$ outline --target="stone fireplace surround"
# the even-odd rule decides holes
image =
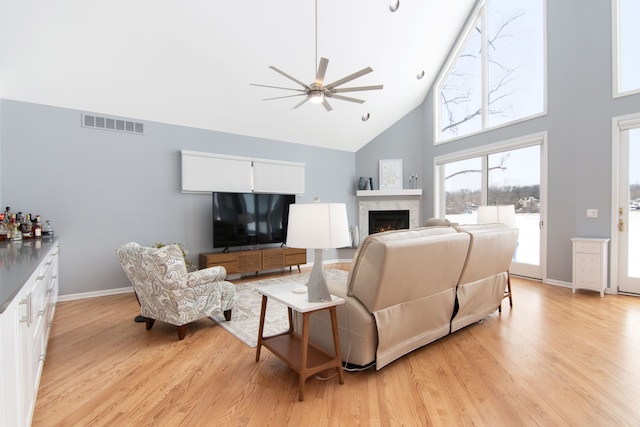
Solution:
[[[357,192],[359,215],[358,228],[359,226],[360,243],[364,240],[368,234],[369,226],[369,210],[409,210],[409,228],[418,228],[420,221],[420,201],[421,189],[417,190],[397,190],[393,191],[375,190],[365,190]]]

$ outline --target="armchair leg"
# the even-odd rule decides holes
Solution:
[[[231,309],[229,310],[224,311],[224,317],[226,321],[230,321],[232,316],[232,311]]]
[[[177,327],[177,331],[179,340],[183,340],[185,338],[187,326],[185,323],[184,325],[178,326]]]
[[[145,317],[146,329],[147,330],[151,330],[154,324],[155,320],[156,319],[146,318]]]

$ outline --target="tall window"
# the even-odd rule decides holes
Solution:
[[[529,277],[542,278],[542,212],[544,200],[543,193],[544,182],[542,174],[544,158],[544,147],[546,136],[542,134],[536,134],[519,139],[492,144],[456,153],[435,157],[436,177],[435,193],[436,209],[436,216],[461,224],[475,224],[477,220],[478,205],[513,205],[516,213],[516,225],[519,229],[518,249],[515,254],[511,267],[513,273]]]
[[[539,114],[544,111],[545,87],[544,58],[545,54],[544,39],[544,0],[489,0],[479,11],[440,78],[436,87],[437,98],[435,111],[437,116],[435,123],[439,124],[436,136],[436,143],[477,132],[485,129],[502,125]]]
[[[640,44],[637,43],[640,38],[640,26],[637,25],[640,20],[640,1],[636,0],[613,0],[614,8],[614,40],[617,40],[617,45],[614,49],[617,59],[614,64],[614,69],[618,71],[614,75],[614,89],[617,95],[624,95],[640,92]]]

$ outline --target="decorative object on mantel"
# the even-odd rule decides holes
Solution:
[[[360,177],[358,183],[358,190],[366,190],[367,186],[367,179],[364,177]]]
[[[402,159],[388,159],[379,161],[379,186],[380,190],[395,189],[403,189],[402,176]]]
[[[415,172],[411,172],[410,178],[409,181],[409,188],[412,189],[417,189],[418,187],[417,181],[418,179],[418,174]]]
[[[369,190],[373,190],[374,189],[373,186],[373,180],[371,176],[369,179]]]

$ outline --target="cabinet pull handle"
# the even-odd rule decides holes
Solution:
[[[44,279],[45,275],[40,275],[42,276],[37,276],[35,280],[38,281],[40,281]]]
[[[31,323],[30,324],[31,316],[31,294],[29,293],[24,300],[20,301],[19,305],[25,305],[26,307],[26,313],[25,317],[19,319],[20,324],[21,323],[26,323],[26,326],[29,327]]]

